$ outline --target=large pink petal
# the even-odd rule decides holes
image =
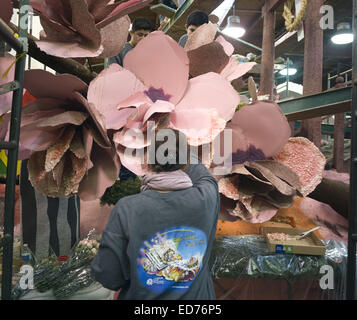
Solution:
[[[101,38],[101,45],[103,46],[104,50],[99,57],[104,58],[116,56],[123,48],[127,40],[128,35],[131,21],[127,15],[114,21],[106,26],[100,30]]]
[[[40,13],[41,11],[41,13],[45,11],[46,5],[46,1],[44,0],[30,0],[29,4],[30,4],[33,9]]]
[[[222,163],[215,163],[219,165],[223,164],[223,161],[227,159],[232,156],[233,163],[242,163],[248,160],[252,160],[253,161],[258,159],[252,158],[253,159],[245,158],[241,161],[237,161],[236,157],[231,153],[236,153],[237,150],[240,150],[243,154],[247,154],[249,149],[249,142],[243,131],[243,130],[229,122],[226,126],[225,130],[220,133],[213,145],[219,150],[214,149],[214,153],[218,155],[216,162],[218,162],[220,158],[222,161]],[[226,139],[231,136],[227,134],[231,132],[232,142],[227,142]]]
[[[232,81],[241,77],[251,70],[256,64],[255,62],[239,63],[238,62],[235,58],[230,58],[229,62],[228,63],[220,73],[226,80],[231,81]]]
[[[95,22],[93,15],[89,12],[88,7],[86,0],[68,0],[72,10],[72,24],[74,29],[88,42],[88,46],[98,49],[101,43],[101,35],[99,29],[96,27]]]
[[[151,105],[149,104],[143,104],[136,108],[135,112],[132,113],[128,119],[128,120],[125,126],[127,128],[138,129],[142,128],[143,124],[143,120]]]
[[[45,127],[57,127],[70,124],[79,125],[80,125],[87,119],[88,115],[89,114],[81,112],[75,111],[65,111],[63,113],[51,116],[43,120],[38,122],[37,126],[38,128]]]
[[[171,95],[170,102],[176,104],[181,98],[185,92],[188,80],[189,70],[189,60],[183,49],[168,36],[160,31],[156,31],[149,34],[147,37],[140,41],[134,49],[128,52],[124,60],[124,68],[129,70],[135,74],[148,88],[163,89],[165,95]]]
[[[14,81],[14,75],[15,67],[14,64],[8,73],[5,78],[2,76],[12,63],[14,62],[15,58],[6,52],[4,57],[0,57],[0,85],[2,85],[9,82]],[[8,93],[1,95],[0,96],[0,115],[4,114],[5,113],[11,109],[12,102],[13,92],[8,92]]]
[[[293,171],[299,176],[299,180],[301,184],[301,192],[303,196],[306,196],[313,191],[323,178],[324,169],[326,162],[326,158],[312,142],[303,137],[295,137],[289,139],[288,143],[284,147],[273,159],[281,163],[282,163]]]
[[[87,84],[80,79],[73,75],[68,74],[54,75],[52,73],[42,70],[36,69],[25,71],[25,79],[24,86],[36,99],[43,98],[57,98],[63,100],[72,99],[75,91],[81,92],[84,91],[88,88]]]
[[[151,136],[142,131],[141,129],[137,128],[125,128],[119,132],[115,133],[113,136],[113,140],[116,144],[121,145],[127,148],[132,149],[141,149],[150,145],[151,143]]]
[[[236,208],[230,214],[236,215],[242,218],[242,219],[251,223],[262,223],[270,220],[277,213],[278,209],[272,205],[260,198],[255,196],[251,197],[244,197],[242,196],[238,202]]]
[[[201,46],[198,48],[187,52],[190,62],[190,76],[194,77],[210,72],[220,73],[226,66],[230,60],[229,56],[226,54],[221,44],[217,42],[213,42],[206,45]]]
[[[39,130],[35,128],[29,127],[25,127],[21,129],[20,136],[20,144],[27,149],[33,151],[41,151],[46,150],[57,141],[58,137],[61,135],[65,128],[64,127],[58,128],[54,128],[45,130],[41,129]]]
[[[0,17],[4,22],[8,24],[10,21],[13,13],[13,9],[11,0],[1,0],[1,4]]]
[[[107,125],[111,128],[118,130],[124,127],[127,123],[129,117],[134,113],[136,108],[134,107],[129,107],[127,108],[116,111],[118,112],[113,113],[113,114],[109,121],[107,121]]]
[[[92,135],[91,135],[89,130],[88,130],[84,127],[82,127],[83,146],[86,154],[87,162],[87,168],[88,170],[93,167],[93,164],[90,158],[92,148],[94,140]]]
[[[171,103],[166,101],[158,100],[154,103],[154,104],[150,106],[149,110],[146,112],[144,117],[143,120],[144,123],[153,115],[156,113],[171,113],[175,108],[175,106]]]
[[[140,157],[136,157],[132,155],[136,153],[132,151],[134,150],[133,149],[125,148],[120,145],[116,144],[116,150],[122,164],[124,166],[129,170],[139,176],[143,176],[148,172],[143,168],[145,167]]]
[[[105,122],[104,116],[99,112],[93,104],[88,102],[82,95],[77,92],[75,92],[75,96],[76,100],[80,103],[89,114],[90,118],[87,122],[88,125],[92,126],[94,130],[95,130],[100,133],[101,138],[105,143],[106,146],[111,146],[111,143],[108,137]]]
[[[239,176],[237,175],[233,175],[235,176],[225,177],[223,178],[218,181],[219,192],[223,194],[226,197],[233,200],[239,200],[239,192],[238,188],[239,182]]]
[[[86,175],[80,183],[78,192],[80,199],[86,201],[94,200],[100,198],[108,187],[112,186],[119,176],[120,167],[120,163],[118,157],[115,152],[111,149],[102,149],[95,144],[93,144],[91,156],[91,161],[93,162],[93,166],[88,172],[87,177]]]
[[[191,145],[198,146],[204,144],[209,143],[214,140],[225,127],[226,125],[226,121],[218,117],[216,110],[212,109],[209,110],[205,109],[191,109],[189,112],[186,108],[185,110],[175,110],[171,115],[171,127],[177,130],[181,131],[186,135],[188,143]]]
[[[130,96],[126,99],[121,101],[117,106],[118,111],[119,110],[130,107],[137,107],[137,108],[144,104],[149,106],[153,103],[149,97],[143,92],[138,92]]]
[[[79,43],[81,39],[81,36],[72,29],[69,28],[59,23],[49,19],[48,17],[41,15],[40,17],[40,21],[44,30],[45,31],[40,33],[40,40],[46,41],[71,42],[75,42]]]
[[[119,4],[111,13],[108,17],[99,23],[97,25],[98,28],[102,28],[110,23],[115,20],[119,18],[134,12],[144,7],[153,1],[154,0],[130,0]]]
[[[209,22],[208,24],[204,24],[200,26],[189,36],[185,46],[184,48],[187,52],[188,51],[196,49],[201,46],[208,44],[214,41],[215,36],[217,32],[217,25]]]
[[[191,79],[190,78],[188,87],[182,100],[176,105],[176,110],[187,110],[188,113],[193,109],[216,109],[218,113],[219,117],[227,121],[231,120],[238,105],[240,100],[239,95],[227,81],[218,74],[211,72]]]
[[[249,142],[249,144],[262,151],[267,158],[274,156],[281,151],[284,146],[288,141],[291,134],[291,129],[286,118],[277,104],[272,102],[264,101],[259,101],[245,106],[235,113],[231,123],[232,127],[235,126],[241,130]],[[238,150],[233,150],[234,152]]]
[[[92,14],[95,19],[96,23],[100,22],[102,20],[110,14],[113,10],[115,8],[119,5],[119,3],[115,4],[107,4],[111,1],[109,0],[97,0],[95,1],[91,0],[87,0],[88,8],[90,13]]]
[[[76,43],[53,42],[47,41],[36,41],[37,46],[43,51],[50,55],[66,58],[94,57],[99,56],[104,50],[103,46],[98,47],[96,48],[92,48],[88,46],[83,46]]]
[[[119,129],[121,126],[120,121],[117,122],[117,107],[119,103],[136,93],[141,92],[145,90],[145,86],[136,78],[134,74],[129,71],[122,68],[118,64],[113,64],[103,71],[90,83],[87,97],[88,101],[93,104],[104,117],[107,130],[108,129]]]
[[[234,52],[234,48],[232,44],[226,40],[225,39],[223,36],[219,36],[216,40],[216,42],[220,43],[224,49],[225,53],[229,56],[231,56]]]

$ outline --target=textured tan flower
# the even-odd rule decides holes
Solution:
[[[276,213],[279,208],[286,208],[291,206],[294,196],[300,195],[301,188],[298,176],[291,169],[276,161],[267,160],[261,161],[247,162],[243,164],[233,165],[230,176],[220,178],[218,182],[220,192],[223,196],[232,200],[234,205],[224,209],[227,213],[241,218],[252,223],[260,223],[270,220]]]
[[[113,146],[106,133],[106,129],[101,115],[84,97],[81,93],[87,91],[87,85],[75,76],[66,74],[56,76],[42,70],[31,70],[25,72],[25,88],[37,99],[24,107],[22,114],[19,157],[23,159],[30,153],[28,164],[29,174],[29,179],[34,187],[44,194],[51,197],[66,197],[78,193],[82,200],[92,200],[98,198],[105,192],[106,188],[112,185],[118,177],[120,167],[120,163]]]

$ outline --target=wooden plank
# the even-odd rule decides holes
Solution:
[[[266,12],[273,11],[271,10],[276,10],[278,6],[285,2],[285,0],[266,0],[265,3],[265,4],[262,8],[262,16],[264,16]]]

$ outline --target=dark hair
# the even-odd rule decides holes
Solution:
[[[187,17],[186,24],[188,28],[191,25],[197,26],[197,27],[209,22],[209,20],[208,16],[205,12],[198,10],[194,11]]]
[[[182,169],[187,165],[189,152],[188,149],[187,139],[185,134],[179,131],[171,129],[162,129],[155,133],[155,148],[151,151],[155,152],[152,164],[149,164],[149,167],[152,171],[157,173],[162,172],[167,172],[174,171]],[[170,144],[169,138],[166,133],[172,134],[176,137],[174,142]],[[161,164],[158,158],[160,154],[164,156],[168,160]],[[162,154],[163,150],[165,150],[164,154]]]
[[[147,19],[143,17],[138,17],[134,19],[132,23],[132,31],[134,32],[138,30],[145,30],[150,31],[152,30],[152,26],[151,22]]]

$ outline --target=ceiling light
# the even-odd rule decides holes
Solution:
[[[285,68],[279,72],[280,74],[281,75],[286,76],[290,75],[288,76],[292,76],[296,74],[297,73],[297,69],[295,68]]]
[[[246,31],[242,26],[240,23],[240,18],[237,16],[233,15],[228,17],[228,21],[227,25],[222,32],[224,34],[230,37],[234,38],[238,38],[242,37],[245,33]]]
[[[349,23],[341,23],[337,25],[337,33],[331,38],[332,42],[338,45],[348,44],[353,42],[354,38],[354,36],[351,30],[351,27]]]

